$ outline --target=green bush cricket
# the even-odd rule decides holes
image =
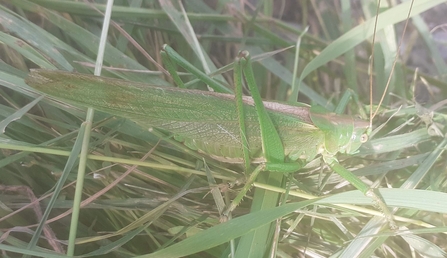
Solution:
[[[56,252],[70,256],[105,256],[184,257],[230,257],[234,244],[235,257],[268,257],[328,256],[347,257],[407,257],[419,252],[422,256],[445,257],[445,245],[446,183],[446,156],[439,156],[446,147],[445,126],[447,122],[445,111],[429,106],[445,99],[447,94],[445,57],[437,46],[441,26],[433,27],[444,6],[422,13],[445,1],[435,0],[416,0],[412,11],[409,1],[315,1],[254,1],[228,1],[210,7],[211,1],[122,1],[115,4],[113,16],[120,24],[106,34],[107,17],[101,30],[100,14],[91,7],[102,10],[106,1],[6,1],[1,10],[1,66],[2,166],[1,192],[2,254],[13,252],[45,258]],[[280,146],[266,142],[268,148],[284,154],[284,158],[264,153],[258,112],[250,98],[231,92],[231,101],[207,106],[194,105],[199,118],[220,107],[236,107],[234,129],[229,134],[225,129],[231,126],[220,118],[215,124],[212,144],[196,146],[200,141],[166,130],[161,131],[149,123],[140,126],[114,112],[95,112],[95,117],[86,116],[81,104],[68,105],[25,85],[29,69],[38,68],[89,73],[96,54],[105,49],[104,66],[104,76],[148,83],[160,87],[175,83],[181,89],[216,85],[214,92],[228,93],[229,85],[247,85],[245,61],[251,62],[246,53],[236,54],[244,48],[250,53],[259,92],[265,100],[300,101],[313,106],[263,102],[268,117],[281,117],[281,129],[277,119],[271,121],[279,137]],[[399,226],[399,231],[391,232],[379,207],[373,207],[373,198],[367,197],[327,165],[310,142],[289,143],[294,137],[324,142],[314,131],[325,131],[316,126],[319,113],[323,122],[337,118],[343,123],[327,125],[332,130],[338,128],[353,117],[336,116],[314,104],[316,103],[338,114],[361,115],[366,121],[368,104],[378,103],[388,77],[392,80],[378,116],[374,118],[374,130],[356,154],[325,154],[328,161],[332,157],[373,189],[377,187]],[[160,52],[161,44],[166,42],[192,64],[186,69],[168,68],[172,60],[176,60],[175,52]],[[435,95],[415,102],[412,88],[423,84]],[[411,37],[400,37],[401,22],[411,16]],[[187,72],[196,67],[205,72],[204,83]],[[189,102],[206,92],[187,91],[184,95]],[[219,145],[216,132],[222,132],[231,139]],[[367,100],[368,82],[373,84],[374,100]],[[233,216],[226,223],[219,223],[221,213]],[[250,144],[240,135],[256,138],[257,145]],[[392,58],[401,55],[396,68],[391,68]],[[377,16],[377,37],[370,33]],[[348,103],[345,96],[352,90],[355,100]],[[287,126],[287,116],[301,128]],[[294,146],[309,146],[302,155]],[[289,114],[290,110],[301,111],[308,116]],[[243,183],[228,189],[227,182]],[[404,42],[402,52],[397,49],[398,41]],[[441,138],[431,136],[431,126]],[[301,87],[293,80],[301,75]],[[297,43],[296,51],[286,48]],[[296,173],[287,173],[289,164]],[[244,95],[255,95],[245,88]],[[297,37],[303,40],[301,45],[294,41]],[[190,63],[173,61],[178,66]],[[70,215],[73,223],[66,227]],[[301,30],[309,25],[309,33]],[[46,212],[39,216],[39,207]],[[12,193],[8,189],[23,189]],[[253,125],[260,130],[251,132]],[[250,249],[250,255],[241,252]]]
[[[227,216],[237,206],[261,171],[269,171],[273,173],[291,173],[296,172],[315,157],[321,155],[325,163],[365,194],[371,197],[387,219],[392,228],[396,228],[391,215],[380,196],[349,171],[340,165],[335,157],[337,153],[353,154],[368,137],[369,123],[349,116],[334,115],[317,106],[311,107],[303,105],[294,106],[273,102],[263,102],[255,84],[248,53],[243,51],[237,58],[234,69],[236,96],[225,94],[175,88],[160,87],[105,78],[59,71],[33,70],[26,81],[29,85],[58,99],[82,106],[89,107],[105,112],[128,118],[145,128],[154,127],[171,132],[181,139],[186,146],[224,162],[245,164],[247,170],[252,162],[260,164],[251,174],[245,186],[223,214]],[[219,84],[200,72],[190,71],[215,89],[220,89]],[[164,46],[164,55],[169,58],[175,56],[181,66],[185,66],[187,62],[180,59],[170,47]],[[244,80],[251,91],[252,98],[242,96],[242,86]],[[199,104],[202,108],[197,110]]]
[[[243,52],[238,56],[237,49],[247,49],[251,55],[256,82],[264,99],[297,100],[295,92],[300,92],[302,101],[313,105],[287,104],[265,101],[255,106],[253,100],[239,92],[226,95],[190,90],[172,89],[180,95],[174,104],[145,100],[143,106],[175,114],[180,118],[189,119],[185,112],[195,110],[190,121],[202,122],[185,134],[167,120],[165,115],[158,121],[147,112],[139,122],[142,126],[119,117],[135,118],[135,113],[119,115],[119,110],[128,108],[125,103],[108,113],[96,112],[94,120],[78,108],[56,102],[50,95],[22,119],[16,119],[44,96],[24,84],[29,69],[35,67],[73,71],[73,66],[83,74],[88,70],[74,60],[90,62],[96,52],[94,44],[99,24],[87,23],[85,18],[98,21],[98,16],[81,9],[82,19],[78,19],[79,9],[70,4],[62,17],[53,7],[72,3],[68,1],[53,1],[52,5],[9,0],[2,12],[2,51],[3,56],[1,84],[9,89],[2,91],[3,138],[2,181],[0,186],[28,186],[40,201],[46,199],[45,191],[54,196],[50,201],[41,203],[49,217],[37,218],[40,223],[27,247],[17,252],[37,251],[36,256],[47,257],[35,247],[46,247],[54,236],[41,237],[42,226],[51,223],[58,239],[66,239],[63,216],[70,216],[81,224],[70,226],[69,255],[86,255],[84,245],[104,255],[126,252],[147,257],[181,257],[187,255],[221,257],[231,252],[231,243],[236,243],[236,257],[267,257],[266,252],[283,256],[312,255],[350,257],[388,256],[391,251],[404,258],[416,250],[431,257],[445,257],[433,253],[438,245],[445,250],[445,244],[435,242],[444,238],[442,218],[446,212],[445,193],[445,158],[436,158],[445,148],[447,140],[431,139],[415,111],[409,78],[413,74],[412,84],[429,77],[429,89],[442,90],[434,100],[445,97],[447,87],[430,76],[413,71],[414,65],[405,55],[394,73],[389,60],[399,51],[393,47],[401,37],[394,33],[394,24],[407,17],[408,4],[362,2],[362,10],[343,2],[322,2],[311,9],[319,12],[324,7],[338,20],[324,19],[316,30],[312,22],[311,32],[303,37],[303,46],[296,48],[296,66],[292,69],[293,51],[287,51],[268,59],[277,48],[291,46],[296,36],[304,33],[277,16],[240,9],[237,16],[227,12],[211,15],[194,1],[178,1],[188,6],[180,18],[165,3],[176,1],[159,1],[165,10],[158,6],[121,8],[120,21],[138,42],[149,49],[148,53],[134,52],[134,46],[126,47],[111,34],[105,62],[111,68],[107,73],[133,81],[147,82],[161,89],[169,75],[179,88],[212,86],[215,92],[228,93],[227,85],[248,86],[250,56]],[[354,121],[354,129],[362,129],[367,123],[348,116],[334,115],[313,103],[317,103],[337,113],[363,114],[368,101],[363,95],[367,92],[367,66],[378,100],[389,74],[400,83],[391,83],[390,98],[384,102],[372,134],[365,130],[369,139],[354,155],[355,145],[344,151],[331,136],[352,131],[348,121]],[[0,218],[0,222],[16,226],[22,216],[27,216],[38,201],[14,203],[7,192],[2,192],[2,203],[10,207],[9,214]],[[338,161],[369,186],[381,189],[370,198],[366,197],[333,170],[328,164],[337,169]],[[100,82],[117,88],[116,98],[131,95],[137,84],[110,79],[86,76],[84,82]],[[154,11],[158,13],[155,19],[162,26],[152,25],[147,30],[141,24],[129,29],[138,14]],[[424,126],[441,125],[438,135],[444,136],[445,115],[435,109],[435,118],[428,111]],[[201,21],[210,21],[212,31],[185,32],[185,27],[175,25],[189,19],[194,26]],[[162,53],[163,67],[171,72],[164,78],[158,56],[161,47],[155,37],[174,46],[180,55],[168,50]],[[394,208],[387,220],[399,222],[399,231],[391,232],[383,215],[389,208],[371,207],[371,201]],[[63,86],[80,87],[73,84],[84,75],[55,73]],[[24,244],[9,242],[20,232],[4,233],[3,252]],[[376,14],[379,22],[377,41],[370,42],[368,31]],[[182,57],[195,62],[199,59],[207,74],[191,78],[200,71],[186,61],[179,61]],[[346,108],[346,98],[337,96],[346,89],[351,89],[357,99]],[[214,126],[208,132],[200,118],[214,115],[220,118],[212,121]],[[243,176],[246,184],[225,191],[227,182],[236,182]],[[227,123],[217,111],[230,109],[233,123]],[[425,4],[433,5],[437,0],[414,1],[417,14]],[[435,31],[417,35],[433,45]],[[311,141],[336,144],[322,145],[326,153],[319,153]],[[71,101],[76,107],[89,106],[75,102],[93,98],[92,94]],[[98,209],[90,204],[94,199],[109,204]],[[220,214],[236,217],[219,225]],[[304,79],[301,90],[293,80],[301,74]],[[272,130],[277,134],[272,141],[261,132]],[[179,75],[172,61],[189,72]],[[81,139],[92,139],[82,143],[81,161],[77,157]],[[346,13],[359,14],[362,19],[357,22]],[[230,64],[218,70],[211,63]],[[439,66],[435,78],[442,79],[443,71]],[[36,15],[46,21],[36,27]],[[256,95],[257,91],[245,89],[245,95]],[[375,65],[368,65],[368,57],[374,58]],[[418,21],[415,15],[414,26],[426,25]],[[329,30],[330,34],[320,34],[320,28]],[[106,249],[101,240],[111,241]],[[149,99],[154,88],[147,87]],[[205,180],[212,174],[217,181]],[[442,55],[430,52],[433,59]],[[31,99],[35,101],[17,110]],[[404,191],[416,187],[424,190]],[[198,43],[187,40],[198,37]],[[73,196],[80,196],[70,205]],[[225,197],[225,204],[216,202]],[[154,210],[163,210],[153,217]],[[121,68],[137,73],[122,72]]]

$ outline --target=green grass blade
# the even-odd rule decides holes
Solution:
[[[301,79],[305,78],[310,73],[322,65],[332,60],[345,53],[373,35],[374,31],[375,16],[362,24],[355,27],[334,41],[306,66],[302,72]],[[402,21],[406,19],[409,7],[411,5],[411,1],[406,1],[380,14],[379,13],[378,22],[376,29],[379,31],[383,29],[387,26]],[[423,0],[419,1],[415,1],[410,17],[418,14],[444,2],[441,0],[429,1],[431,0]]]
[[[206,232],[201,232],[181,242],[155,253],[147,255],[139,256],[140,258],[163,257],[181,257],[187,255],[196,253],[201,250],[205,250],[217,245],[224,243],[239,236],[246,234],[255,229],[291,212],[306,206],[314,201],[305,201],[298,203],[288,204],[272,209],[255,212],[248,215],[230,220],[226,223],[220,224],[210,229]],[[231,231],[224,230],[227,228],[235,228]]]

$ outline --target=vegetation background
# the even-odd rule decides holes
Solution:
[[[152,133],[123,118],[96,112],[89,147],[91,155],[85,163],[78,163],[77,154],[83,144],[78,136],[85,118],[85,110],[47,98],[39,99],[41,95],[23,83],[30,68],[56,69],[92,73],[100,40],[106,1],[0,0],[0,85],[1,147],[0,172],[0,248],[4,257],[16,257],[23,254],[44,257],[65,257],[70,233],[77,232],[75,254],[84,257],[180,257],[226,257],[234,251],[238,257],[262,257],[273,251],[279,257],[444,257],[446,253],[446,203],[445,112],[447,65],[445,2],[440,0],[396,1],[271,1],[185,1],[151,0],[115,1],[104,59],[104,76],[168,86],[174,83],[163,71],[160,54],[163,44],[167,44],[200,70],[208,66],[214,77],[232,87],[232,63],[239,50],[246,49],[257,61],[253,66],[263,99],[285,101],[298,97],[293,74],[304,75],[298,98],[300,102],[321,105],[332,111],[340,103],[347,103],[344,113],[369,118],[369,106],[377,106],[390,74],[390,84],[379,113],[373,120],[373,129],[379,129],[355,156],[339,156],[340,162],[373,187],[388,188],[382,193],[389,207],[397,207],[396,220],[401,229],[392,232],[370,200],[316,160],[314,166],[288,177],[282,190],[256,183],[255,188],[289,192],[283,199],[292,206],[283,205],[269,213],[250,213],[252,191],[232,215],[237,218],[221,225],[219,214],[220,197],[228,204],[241,186],[226,189],[227,183],[243,178],[243,168],[220,163],[188,149],[170,138]],[[243,245],[239,237],[277,219],[278,233],[271,231],[255,244]],[[74,197],[78,166],[86,167],[88,172],[83,179],[82,209],[75,208]],[[373,71],[373,105],[369,101],[370,67]],[[70,226],[71,212],[80,213],[77,228]],[[184,81],[191,81],[195,78],[180,68]],[[190,87],[206,90],[204,83],[194,82]],[[378,10],[377,34],[372,35]],[[299,54],[299,63],[295,65],[295,54]],[[400,53],[394,69],[394,57]],[[213,187],[212,173],[218,187]],[[401,36],[407,20],[406,34]]]

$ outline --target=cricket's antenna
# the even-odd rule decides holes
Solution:
[[[370,62],[369,66],[369,70],[370,94],[370,123],[369,127],[371,131],[372,128],[372,125],[373,113],[372,109],[373,97],[372,89],[373,85],[373,74],[374,54],[374,48],[377,30],[377,26],[379,13],[381,2],[381,0],[379,0],[377,5],[375,22],[374,25],[374,30],[372,42],[372,48]]]
[[[414,1],[415,0],[412,0],[410,6],[405,24],[397,50],[396,54],[391,70],[390,74],[385,87],[384,91],[375,111],[373,113],[372,110],[372,69],[373,61],[371,61],[370,68],[370,126],[372,126],[372,120],[378,112],[379,109],[384,99],[386,93],[391,82],[392,75],[396,66],[400,51],[405,33],[409,22],[409,18],[413,7]],[[372,52],[372,56],[373,56],[375,36],[376,32],[376,29],[374,29],[373,47]],[[376,22],[375,27],[377,23],[377,21],[378,13],[377,11]],[[380,4],[380,0],[378,6],[379,9]]]

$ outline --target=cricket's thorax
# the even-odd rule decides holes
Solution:
[[[291,161],[299,159],[310,161],[323,150],[324,135],[318,128],[311,124],[308,107],[297,107],[271,102],[266,105],[269,114],[276,128],[283,143],[286,155]],[[169,123],[165,122],[159,125],[159,127],[172,132],[177,132],[175,139],[182,142],[188,147],[201,153],[203,153],[217,160],[228,163],[240,163],[244,162],[243,158],[241,137],[239,133],[236,110],[234,110],[234,114],[235,120],[229,121],[222,120],[213,124],[212,135],[206,125],[202,127],[200,134],[184,136],[184,134],[177,129],[191,126],[191,122],[180,123],[172,121]],[[262,152],[262,146],[259,123],[256,112],[252,106],[247,106],[246,115],[246,132],[249,148],[251,162],[256,163],[260,163],[265,162]],[[276,104],[281,105],[281,110],[276,110],[273,109]],[[209,137],[202,137],[205,135],[209,135]]]

